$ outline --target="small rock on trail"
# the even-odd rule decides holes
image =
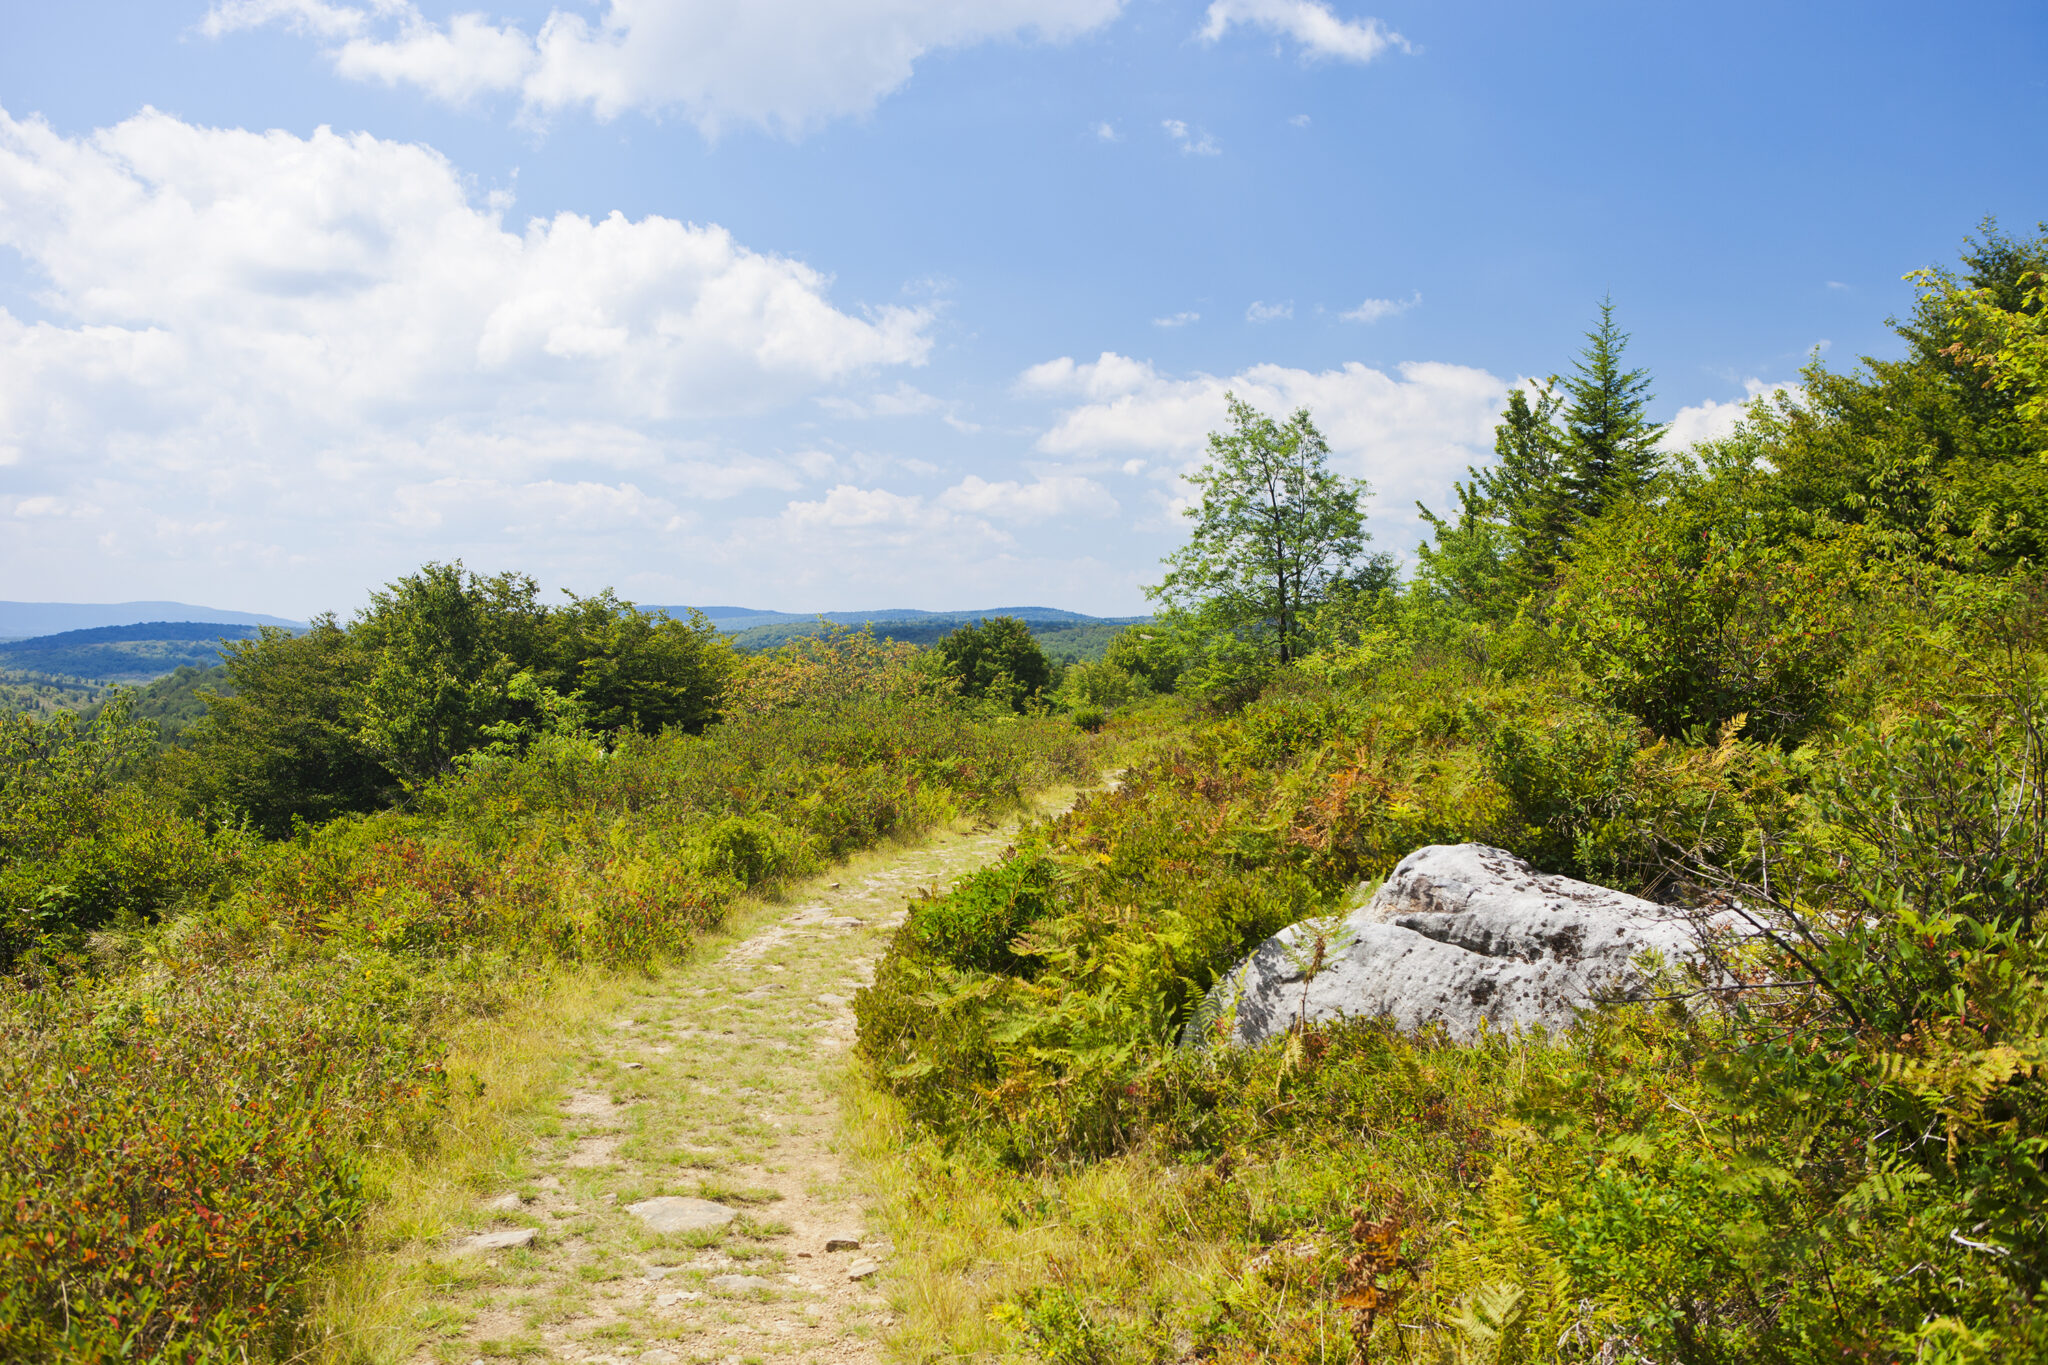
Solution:
[[[696,1198],[665,1196],[646,1200],[626,1206],[626,1211],[638,1218],[652,1230],[661,1233],[675,1233],[701,1231],[723,1227],[737,1216],[737,1210],[714,1202]]]

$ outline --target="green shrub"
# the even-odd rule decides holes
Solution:
[[[154,726],[131,718],[132,693],[121,691],[87,723],[65,711],[45,720],[26,714],[0,718],[0,968],[9,967],[25,954],[36,953],[52,962],[77,954],[89,932],[120,921],[152,922],[180,908],[203,906],[224,894],[253,848],[253,836],[234,826],[213,829],[177,813],[165,793],[137,779],[155,756]]]
[[[1722,503],[1711,486],[1663,505],[1621,504],[1581,534],[1560,580],[1553,611],[1562,634],[1603,697],[1667,737],[1711,732],[1739,716],[1748,717],[1747,731],[1758,738],[1797,740],[1822,719],[1833,684],[1849,658],[1849,597],[1844,575],[1821,547],[1784,544],[1740,503]]]
[[[1046,858],[1011,859],[962,877],[948,894],[917,902],[908,916],[902,934],[915,951],[958,968],[1026,974],[1027,961],[1012,951],[1012,942],[1026,929],[1051,914],[1057,903],[1058,867]]]

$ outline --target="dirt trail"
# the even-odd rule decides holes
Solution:
[[[943,833],[922,846],[872,854],[742,918],[729,939],[711,943],[633,996],[624,1012],[594,1033],[573,1088],[526,1157],[524,1179],[478,1208],[475,1229],[438,1256],[434,1341],[417,1360],[455,1365],[504,1359],[680,1365],[684,1362],[862,1362],[881,1359],[877,1344],[891,1320],[882,1290],[890,1273],[890,1248],[873,1237],[862,1192],[842,1163],[834,1083],[855,1035],[850,999],[866,981],[911,895],[999,857],[1012,832]],[[659,1232],[647,1219],[665,1216],[677,1230]]]

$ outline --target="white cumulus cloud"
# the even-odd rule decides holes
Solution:
[[[0,308],[0,453],[21,534],[0,537],[0,572],[79,559],[83,542],[40,508],[101,508],[92,562],[156,562],[184,555],[218,562],[300,564],[430,526],[480,535],[557,524],[570,536],[610,518],[623,527],[674,523],[684,502],[800,485],[783,461],[727,450],[686,425],[772,411],[927,357],[931,314],[895,305],[850,312],[832,302],[828,277],[801,261],[751,251],[717,225],[566,213],[514,224],[501,197],[477,203],[459,171],[431,148],[321,129],[308,137],[200,127],[149,109],[117,126],[73,138],[0,111],[0,245],[18,252],[39,284],[31,317]],[[902,385],[871,400],[878,411],[916,409],[920,391]]]
[[[1410,51],[1410,43],[1398,33],[1391,32],[1378,19],[1350,20],[1340,18],[1324,0],[1212,0],[1200,33],[1205,42],[1219,41],[1232,26],[1254,26],[1295,40],[1305,56],[1368,63],[1389,50]]]
[[[1708,400],[1681,408],[1669,424],[1660,444],[1666,451],[1684,451],[1699,443],[1721,439],[1731,435],[1753,401],[1759,398],[1773,398],[1781,392],[1799,394],[1799,386],[1789,382],[1767,383],[1756,377],[1744,381],[1745,398],[1726,401]]]
[[[1185,311],[1152,319],[1154,326],[1167,329],[1177,328],[1195,323],[1200,320],[1200,313],[1192,311]]]
[[[532,31],[471,12],[432,20],[411,0],[370,0],[366,5],[320,0],[215,0],[201,27],[214,36],[257,26],[279,25],[320,40],[343,76],[415,86],[436,98],[458,104],[491,92],[516,95],[531,114],[583,108],[606,120],[625,112],[679,110],[710,136],[730,124],[755,124],[794,135],[831,118],[864,112],[911,77],[916,62],[928,53],[1024,36],[1058,42],[1089,32],[1116,18],[1124,0],[607,0],[599,14],[556,8]]]
[[[1021,379],[1025,390],[1074,401],[1036,442],[1040,453],[1072,462],[1122,460],[1127,473],[1131,453],[1156,457],[1151,469],[1187,471],[1204,459],[1207,434],[1223,428],[1227,419],[1226,392],[1276,416],[1307,407],[1330,443],[1335,463],[1347,474],[1369,478],[1378,491],[1377,512],[1406,527],[1415,498],[1440,503],[1453,480],[1491,456],[1492,432],[1510,383],[1478,368],[1435,362],[1403,363],[1391,374],[1354,362],[1322,372],[1262,363],[1230,376],[1161,374],[1150,364],[1107,351],[1093,362],[1077,362],[1066,356],[1031,368]]]
[[[1291,301],[1269,304],[1262,301],[1255,301],[1247,307],[1246,320],[1253,323],[1260,323],[1293,318],[1293,306]]]

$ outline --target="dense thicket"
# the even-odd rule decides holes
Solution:
[[[491,744],[520,744],[548,723],[550,698],[576,697],[578,725],[599,735],[653,734],[674,726],[695,734],[712,720],[735,657],[726,642],[702,616],[683,621],[640,610],[608,593],[551,606],[541,602],[533,579],[513,572],[481,577],[455,565],[431,564],[387,587],[346,627],[327,615],[302,634],[267,627],[258,639],[230,647],[224,658],[227,682],[197,726],[186,784],[197,802],[246,815],[268,835],[286,834],[295,819],[312,821],[389,806]]]
[[[2022,1360],[2048,1353],[2048,926],[2040,922],[2048,837],[2048,587],[2036,542],[2048,505],[2048,381],[2037,362],[2046,236],[2022,241],[1988,230],[1955,272],[1925,274],[1900,359],[1807,370],[1802,391],[1756,407],[1733,437],[1686,452],[1662,452],[1606,306],[1572,380],[1511,393],[1493,465],[1466,480],[1411,582],[1367,591],[1335,583],[1303,612],[1307,649],[1245,704],[1211,689],[1209,719],[1131,766],[1120,788],[1020,843],[1012,858],[915,909],[858,1008],[862,1050],[921,1135],[919,1209],[976,1209],[1009,1225],[974,1281],[993,1288],[946,1331],[1057,1359],[1316,1360]],[[1511,849],[1543,868],[1682,903],[1740,905],[1768,934],[1725,957],[1715,982],[1673,974],[1663,1003],[1601,1009],[1565,1037],[1493,1037],[1471,1048],[1361,1020],[1241,1052],[1176,1048],[1194,1005],[1232,962],[1282,925],[1329,912],[1420,844],[1469,840]],[[1128,1255],[1093,1257],[1084,1247],[1112,1233]],[[1177,644],[1133,634],[1126,658]]]

